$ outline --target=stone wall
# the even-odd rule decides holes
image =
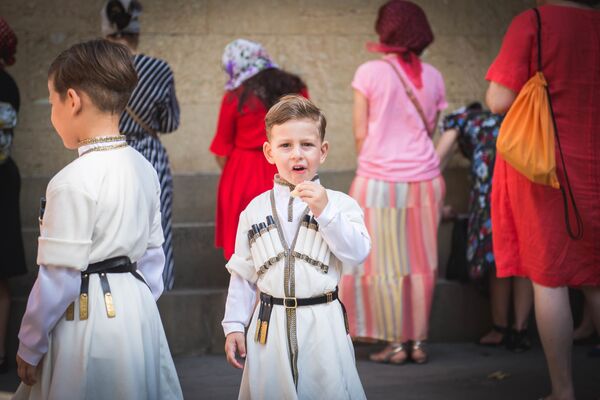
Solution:
[[[356,165],[351,129],[351,82],[356,66],[376,56],[365,51],[364,42],[377,39],[372,29],[381,0],[142,0],[144,7],[140,51],[168,60],[175,73],[178,95],[182,111],[181,127],[176,133],[164,137],[175,173],[213,173],[218,170],[207,149],[213,135],[225,77],[220,67],[221,50],[231,40],[242,36],[263,43],[276,61],[284,68],[299,75],[307,82],[312,98],[326,113],[330,122],[328,133],[333,148],[325,168],[329,170],[351,170]],[[4,0],[0,5],[0,15],[6,18],[19,36],[17,63],[9,69],[20,87],[22,98],[20,121],[15,140],[14,155],[24,177],[53,175],[75,155],[64,148],[50,126],[46,82],[47,67],[56,54],[70,45],[99,35],[99,12],[104,0]],[[450,109],[475,99],[482,99],[486,85],[484,74],[499,48],[502,36],[512,17],[533,4],[533,0],[419,0],[428,15],[437,39],[423,58],[440,69],[445,78]]]

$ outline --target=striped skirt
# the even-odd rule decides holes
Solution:
[[[437,272],[437,234],[445,190],[444,178],[440,176],[428,181],[402,183],[388,182],[356,176],[349,193],[361,206],[365,214],[365,222],[372,239],[372,251],[362,266],[343,276],[340,285],[341,295],[348,312],[351,333],[352,337],[382,340],[390,342],[402,342],[410,340],[426,340],[428,333],[429,318]]]
[[[159,140],[148,135],[144,135],[140,137],[136,136],[127,136],[128,144],[142,154],[154,167],[157,173],[161,188],[161,215],[164,238],[163,248],[165,255],[165,264],[163,272],[164,291],[172,290],[174,283],[174,263],[172,239],[172,212],[173,190],[173,180],[170,168],[168,156],[165,148]]]

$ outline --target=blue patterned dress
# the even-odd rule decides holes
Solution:
[[[139,118],[148,126],[157,132],[169,133],[178,128],[180,117],[180,112],[175,90],[174,76],[166,61],[139,54],[134,56],[133,63],[138,75],[138,84],[131,96],[128,105]],[[173,289],[174,277],[174,264],[172,240],[172,215],[173,181],[167,153],[160,140],[149,133],[125,111],[120,118],[120,131],[127,135],[127,142],[138,151],[153,165],[157,172],[161,187],[161,208],[162,224],[165,240],[163,247],[166,259],[163,275],[165,290]]]
[[[443,123],[443,130],[456,129],[458,133],[457,141],[461,151],[471,162],[470,175],[472,183],[469,199],[469,218],[468,225],[467,260],[469,264],[470,277],[475,280],[481,279],[495,270],[495,263],[492,245],[492,232],[490,206],[491,185],[496,152],[496,141],[500,125],[503,117],[487,111],[468,111],[463,107],[445,117]]]

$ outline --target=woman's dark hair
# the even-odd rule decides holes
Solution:
[[[589,6],[594,7],[600,4],[600,0],[569,0],[576,3],[578,3],[583,4]]]
[[[297,94],[306,87],[305,83],[297,76],[276,68],[269,68],[258,73],[244,82],[241,88],[241,93],[239,99],[238,111],[241,112],[242,108],[250,93],[253,93],[262,102],[266,109],[270,109],[283,96],[289,94]]]
[[[474,101],[467,105],[466,110],[470,112],[473,111],[482,111],[483,109],[482,104],[478,101]]]
[[[131,22],[133,12],[142,12],[142,6],[140,2],[136,0],[131,1],[127,9],[126,10],[120,0],[110,0],[106,6],[106,14],[109,21],[116,26],[117,30],[114,34],[107,35],[111,38],[124,39],[131,48],[137,49],[139,42],[139,33],[135,32],[122,31],[127,28]]]

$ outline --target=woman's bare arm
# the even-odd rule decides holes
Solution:
[[[364,141],[368,133],[368,100],[362,93],[354,89],[353,121],[353,130],[357,155],[361,151]]]
[[[486,102],[489,108],[493,113],[498,114],[505,114],[508,110],[514,101],[516,97],[516,93],[512,90],[495,82],[491,81],[486,94]]]

